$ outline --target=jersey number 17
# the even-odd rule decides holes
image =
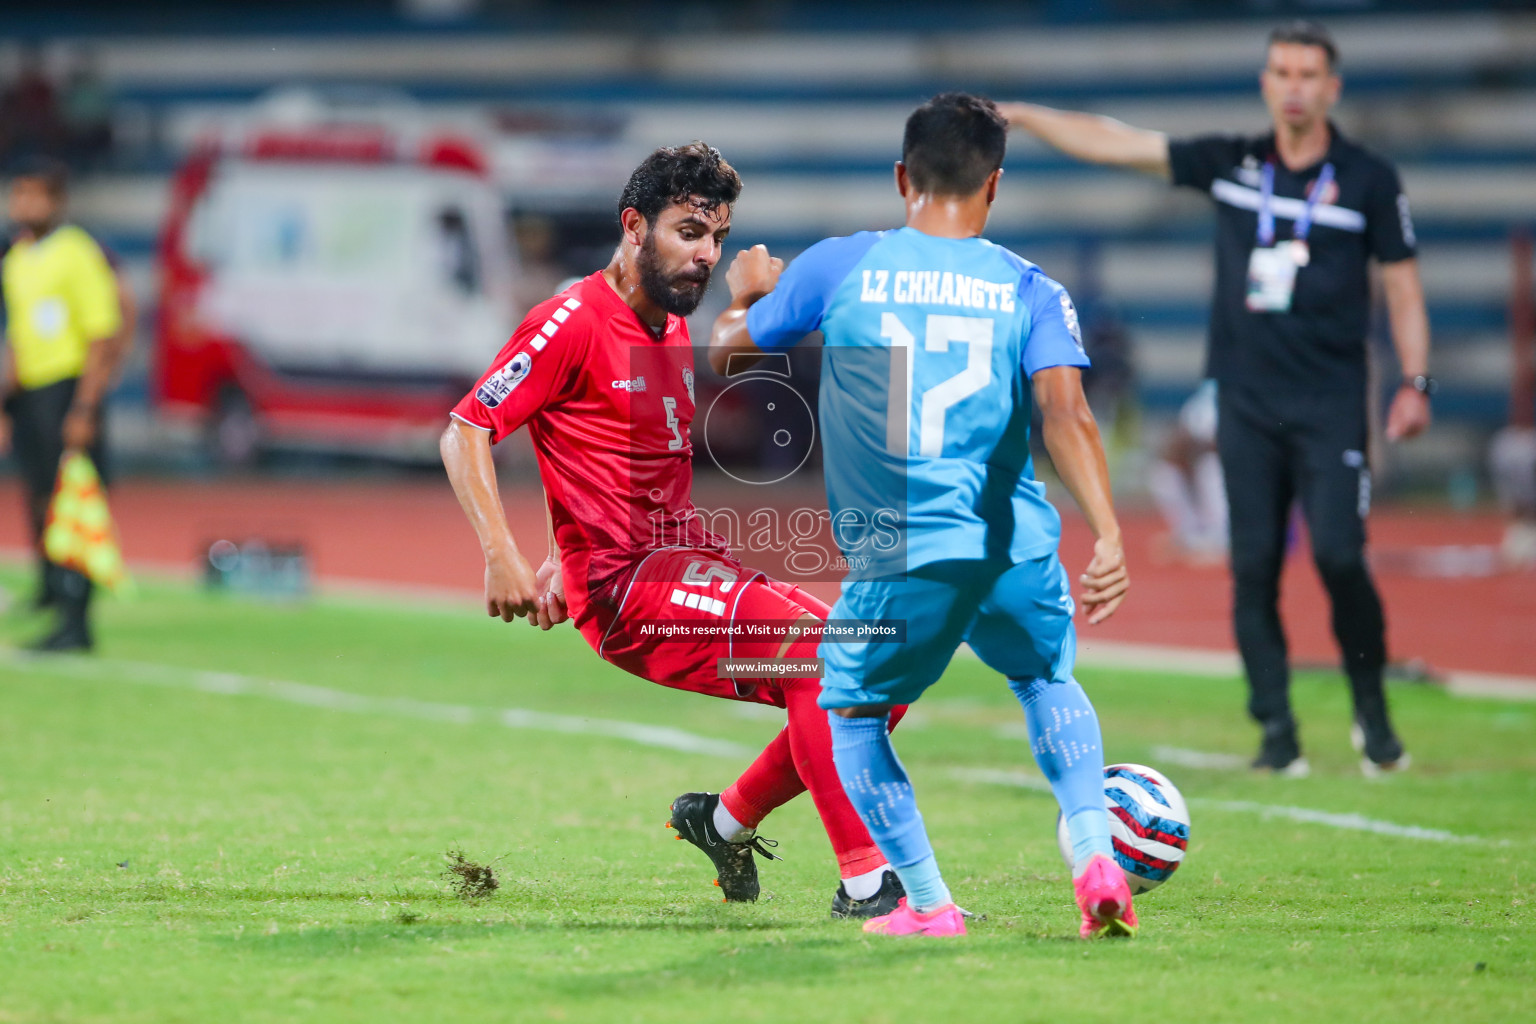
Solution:
[[[954,343],[967,345],[967,360],[964,369],[925,390],[911,403],[916,338],[895,312],[886,312],[882,314],[881,334],[892,343],[893,363],[887,405],[887,451],[894,455],[941,456],[944,445],[945,420],[949,409],[985,388],[992,379],[992,351],[995,321],[989,317],[931,314],[926,317],[923,346],[926,352],[943,353]],[[910,450],[911,440],[910,419],[915,405],[919,426],[915,452]],[[904,355],[905,373],[898,373],[895,364],[898,350]]]

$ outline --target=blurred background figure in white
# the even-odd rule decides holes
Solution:
[[[1169,530],[1160,539],[1156,554],[1170,561],[1182,561],[1203,565],[1224,562],[1228,548],[1228,509],[1224,479],[1216,449],[1216,381],[1206,380],[1181,407],[1173,429],[1148,471],[1148,488]]]

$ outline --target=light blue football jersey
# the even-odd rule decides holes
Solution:
[[[824,335],[819,415],[828,502],[834,535],[850,569],[850,579],[890,575],[946,559],[1005,559],[1011,564],[1055,551],[1061,522],[1033,471],[1028,444],[1032,405],[1029,376],[1050,366],[1088,366],[1075,310],[1065,289],[1030,262],[986,240],[941,238],[905,228],[824,240],[804,252],[787,267],[774,291],[750,307],[746,324],[755,343],[765,351],[781,350],[819,329]]]

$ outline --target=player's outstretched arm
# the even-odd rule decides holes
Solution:
[[[440,442],[440,452],[451,483],[462,507],[479,539],[486,562],[485,593],[488,614],[509,622],[521,615],[537,616],[538,588],[535,574],[519,550],[508,525],[498,492],[489,432],[454,419],[443,433]]]
[[[725,276],[733,299],[714,324],[709,347],[709,362],[714,372],[727,376],[744,370],[759,361],[763,354],[751,337],[747,324],[747,312],[754,303],[773,291],[784,268],[783,260],[770,256],[764,245],[759,244],[737,254]]]
[[[1105,116],[1055,109],[1034,104],[1018,102],[998,104],[1010,127],[1027,131],[1058,150],[1086,162],[1128,168],[1167,178],[1171,175],[1168,140],[1164,133],[1134,127]]]
[[[1129,585],[1121,534],[1113,507],[1109,477],[1099,431],[1082,389],[1080,368],[1072,366],[1056,366],[1037,371],[1032,378],[1033,394],[1042,416],[1042,437],[1059,477],[1084,513],[1096,539],[1093,558],[1080,580],[1083,587],[1082,601],[1091,624],[1102,622],[1115,612],[1123,600]]]

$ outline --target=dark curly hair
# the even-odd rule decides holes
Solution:
[[[913,186],[920,192],[951,196],[967,196],[979,191],[989,175],[1001,166],[1006,150],[1007,123],[991,99],[961,92],[948,92],[936,96],[913,112],[906,123],[902,158]]]
[[[738,174],[716,149],[700,141],[695,141],[683,146],[658,148],[633,171],[619,199],[619,211],[634,207],[651,225],[666,207],[698,197],[706,209],[712,210],[720,206],[735,204],[743,186]]]

